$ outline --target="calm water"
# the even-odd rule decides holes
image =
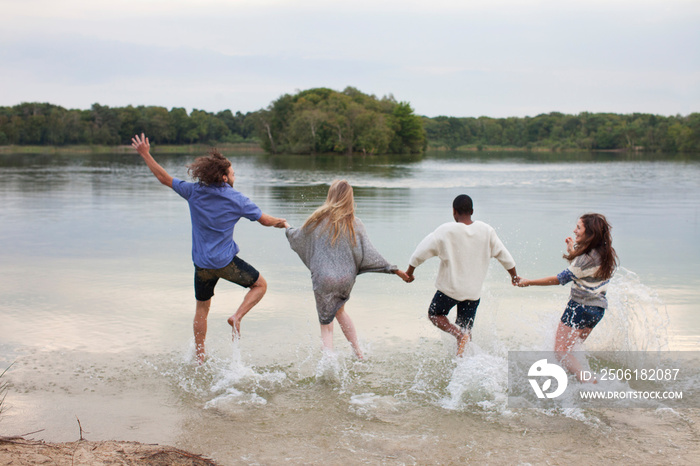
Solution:
[[[0,370],[14,363],[6,377],[10,385],[0,425],[0,436],[44,430],[33,437],[55,442],[79,439],[78,418],[89,440],[118,439],[169,444],[208,455],[223,464],[334,463],[414,464],[480,461],[493,463],[642,462],[692,463],[697,456],[697,409],[590,409],[574,406],[552,410],[512,409],[507,405],[507,351],[551,349],[557,323],[568,295],[568,287],[514,289],[499,264],[493,263],[485,285],[469,358],[454,360],[454,342],[435,329],[426,318],[438,262],[435,258],[417,269],[417,280],[408,286],[395,276],[372,274],[360,276],[347,309],[357,326],[368,360],[355,362],[338,328],[335,357],[322,357],[309,273],[288,246],[282,231],[241,220],[235,234],[241,257],[255,265],[268,280],[268,295],[242,322],[243,339],[234,347],[226,321],[245,292],[225,282],[218,285],[209,319],[209,362],[200,368],[192,363],[191,323],[194,307],[187,203],[157,182],[136,155],[15,156],[0,154]],[[357,211],[375,244],[388,260],[404,268],[416,244],[438,225],[451,220],[451,199],[464,192],[475,200],[475,217],[493,225],[515,258],[519,275],[534,277],[554,275],[567,265],[560,255],[579,215],[589,211],[605,213],[613,226],[614,243],[623,265],[611,285],[609,311],[586,343],[585,350],[699,351],[700,345],[700,159],[578,155],[554,156],[522,153],[457,155],[442,153],[420,158],[329,158],[233,156],[237,188],[253,199],[264,211],[298,225],[323,201],[330,180],[346,177],[355,188]],[[160,156],[155,156],[173,176],[187,179],[186,166],[194,155]]]

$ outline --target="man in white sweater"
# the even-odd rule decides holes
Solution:
[[[453,216],[456,223],[444,223],[420,242],[409,261],[409,266],[406,272],[410,280],[414,279],[414,269],[431,257],[437,256],[441,260],[435,285],[437,290],[429,309],[429,318],[434,325],[457,338],[458,343],[457,356],[461,355],[467,343],[471,338],[471,330],[480,298],[482,286],[486,276],[490,259],[495,257],[509,273],[513,285],[517,284],[518,279],[513,258],[498,237],[494,229],[484,222],[472,220],[473,210],[473,202],[469,196],[463,194],[456,197],[453,202]],[[458,309],[455,324],[451,323],[446,316],[456,304]]]

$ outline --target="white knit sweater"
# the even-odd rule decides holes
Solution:
[[[515,262],[491,226],[481,221],[475,221],[469,225],[459,222],[444,223],[420,242],[409,261],[409,266],[417,267],[429,258],[436,256],[440,258],[440,264],[435,284],[437,289],[448,296],[458,301],[479,299],[483,283],[486,276],[490,259],[495,257],[507,271],[515,266]]]

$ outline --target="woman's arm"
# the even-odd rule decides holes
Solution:
[[[557,276],[547,277],[543,278],[530,280],[521,277],[517,283],[517,286],[521,287],[536,286],[547,286],[558,285],[560,284],[559,280]]]

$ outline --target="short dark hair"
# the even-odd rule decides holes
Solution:
[[[459,214],[465,215],[469,215],[473,214],[473,202],[470,196],[464,194],[460,194],[454,199],[453,204],[453,209]]]

